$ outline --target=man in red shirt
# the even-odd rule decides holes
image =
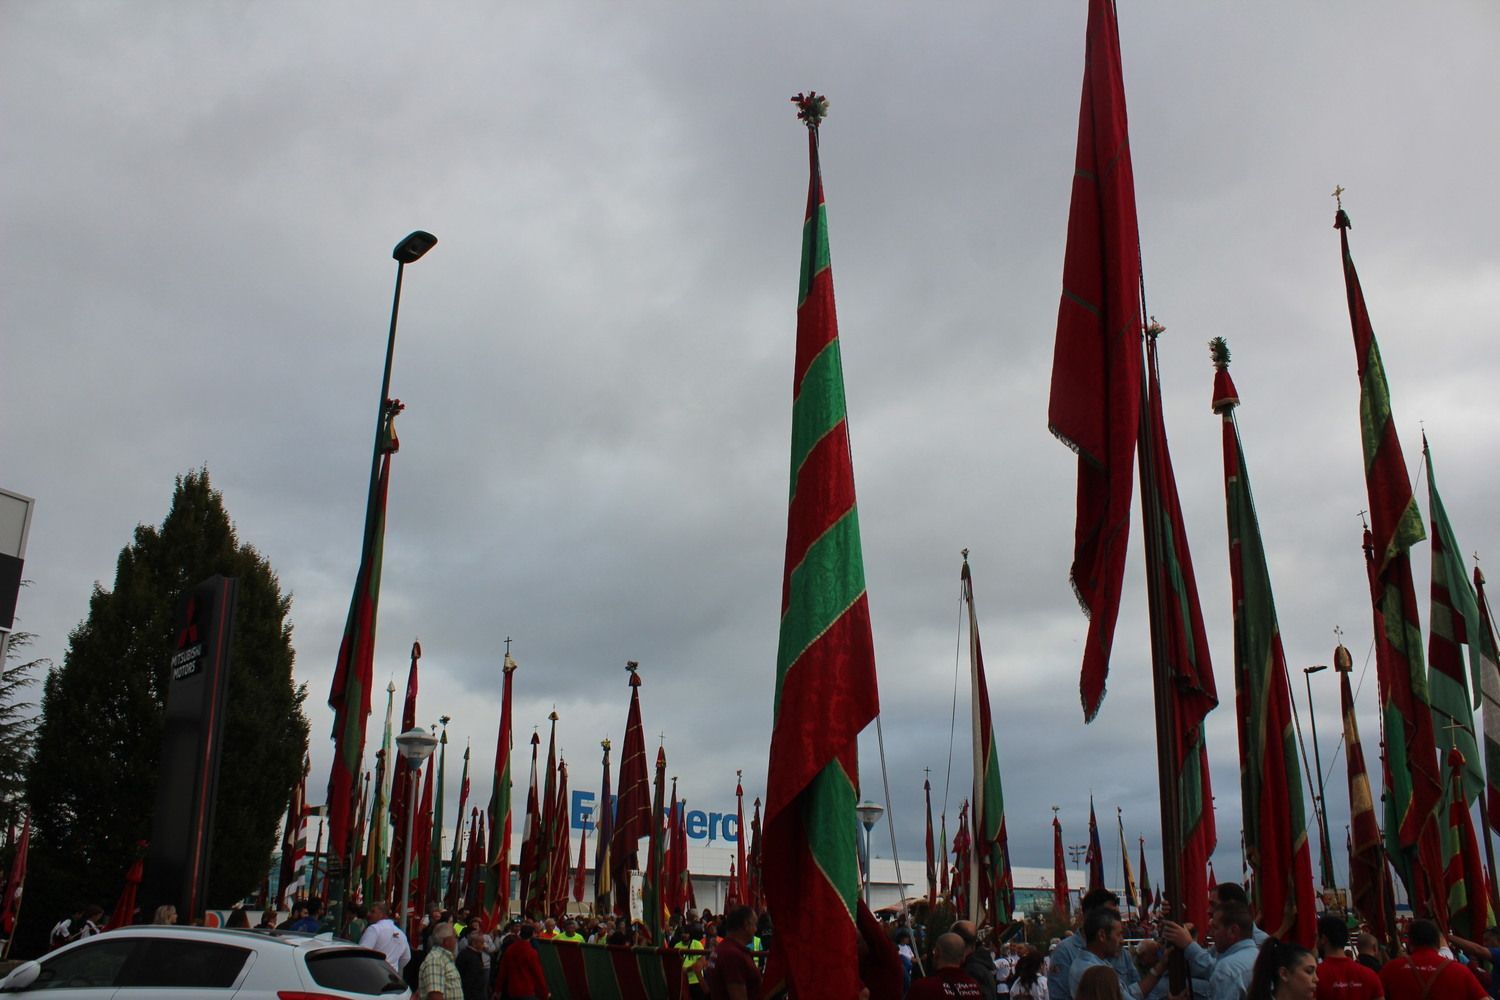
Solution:
[[[762,976],[748,947],[755,936],[756,920],[754,910],[747,906],[739,906],[726,913],[718,927],[721,936],[703,972],[702,976],[711,1000],[754,1000],[759,994]]]
[[[495,988],[499,994],[517,1000],[548,1000],[549,993],[539,957],[532,942],[535,932],[534,927],[530,923],[521,925],[518,938],[505,948],[497,966]]]
[[[1379,974],[1388,1000],[1489,1000],[1475,976],[1460,963],[1440,956],[1437,951],[1440,935],[1437,925],[1427,919],[1412,920],[1409,930],[1410,954],[1396,958],[1385,964]]]
[[[956,933],[945,933],[937,938],[934,944],[934,961],[936,973],[913,982],[906,1000],[982,1000],[984,995],[978,982],[962,969],[968,947],[966,941]]]
[[[1316,1000],[1376,1000],[1386,995],[1380,977],[1374,971],[1346,956],[1344,949],[1348,941],[1348,928],[1343,918],[1330,913],[1319,918],[1317,948],[1320,959],[1317,968]]]

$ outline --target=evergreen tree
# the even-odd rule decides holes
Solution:
[[[0,822],[17,813],[17,805],[22,796],[26,770],[31,759],[38,719],[27,690],[37,683],[36,669],[50,667],[50,661],[44,658],[22,661],[20,651],[31,644],[33,636],[30,632],[16,631],[10,634],[5,653],[5,661],[0,671]]]
[[[33,858],[22,935],[36,941],[56,919],[78,905],[95,901],[108,909],[121,886],[138,840],[149,838],[169,676],[172,615],[182,593],[215,573],[239,578],[207,904],[224,907],[258,888],[268,868],[280,818],[308,747],[308,722],[301,708],[307,691],[293,684],[290,607],[268,562],[253,548],[240,542],[205,468],[178,477],[169,512],[160,527],[138,525],[133,543],[119,553],[113,590],[95,584],[86,619],[71,633],[63,666],[46,677],[35,756],[28,775],[27,797],[34,814]]]

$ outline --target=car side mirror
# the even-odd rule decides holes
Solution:
[[[25,962],[18,966],[0,982],[0,992],[14,992],[22,990],[31,985],[38,979],[42,968],[39,963],[33,960]]]

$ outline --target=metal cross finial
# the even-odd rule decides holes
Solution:
[[[1368,530],[1369,526],[1366,516],[1368,514],[1368,510],[1360,510],[1357,515],[1361,518],[1363,527]]]
[[[961,555],[963,559],[967,560],[969,553],[969,549],[966,547],[961,550]]]
[[[659,746],[664,746],[665,733],[662,730],[659,734]]]
[[[1335,197],[1338,209],[1342,209],[1341,197],[1345,190],[1341,185],[1337,185],[1331,195]]]
[[[1055,818],[1059,811],[1060,807],[1056,805],[1052,805],[1051,808],[1054,813]]]
[[[439,722],[445,729],[451,720],[451,716],[445,715],[439,717]]]
[[[930,778],[930,774],[931,770],[930,767],[923,767],[924,775]]]
[[[1343,632],[1341,626],[1335,625],[1333,630],[1335,635],[1336,635],[1337,641],[1341,643]]]
[[[511,637],[507,636],[504,641],[506,647],[505,651],[508,656],[509,654],[512,641]]]

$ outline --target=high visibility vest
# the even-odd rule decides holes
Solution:
[[[701,955],[706,951],[701,941],[695,940],[690,942],[684,941],[677,942],[675,947],[680,950],[689,951]],[[700,980],[697,972],[687,967],[696,960],[691,956],[684,958],[684,967],[688,969],[686,974],[688,984],[698,984]]]

